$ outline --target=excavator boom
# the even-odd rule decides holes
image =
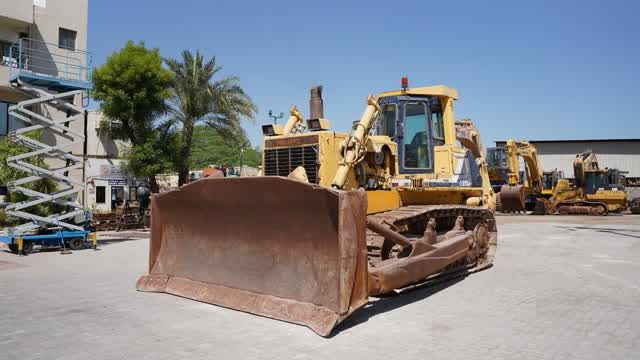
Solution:
[[[542,194],[543,186],[543,176],[542,167],[535,146],[525,141],[519,141],[511,139],[506,141],[507,162],[509,167],[508,182],[502,186],[498,195],[501,211],[510,212],[521,212],[526,210],[526,200],[528,195],[534,198]],[[519,162],[520,157],[524,160],[526,173],[526,181],[523,182],[520,177]]]

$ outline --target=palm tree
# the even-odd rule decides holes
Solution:
[[[173,120],[181,124],[182,140],[176,159],[180,186],[188,180],[191,151],[194,127],[197,123],[201,122],[215,129],[226,139],[243,140],[246,136],[240,125],[241,119],[251,120],[258,110],[250,98],[239,85],[239,79],[234,76],[227,77],[217,80],[212,79],[222,68],[216,64],[214,55],[205,62],[204,56],[196,50],[195,54],[185,49],[182,53],[182,59],[165,59],[167,66],[176,74],[173,86],[173,95],[170,101],[173,116]]]

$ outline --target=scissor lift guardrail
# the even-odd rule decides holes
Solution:
[[[23,201],[9,204],[5,209],[6,214],[24,220],[23,224],[7,229],[7,236],[0,236],[0,241],[14,246],[19,242],[21,246],[23,241],[39,242],[43,245],[59,244],[65,247],[65,243],[71,240],[80,238],[86,241],[88,236],[88,213],[84,206],[73,200],[79,198],[84,192],[84,182],[70,176],[72,171],[82,169],[84,157],[71,154],[73,146],[83,143],[85,139],[84,132],[73,128],[73,122],[84,122],[85,108],[74,103],[78,96],[83,96],[91,86],[89,75],[90,58],[86,52],[76,50],[62,49],[66,54],[49,54],[52,60],[43,64],[37,62],[48,49],[54,49],[53,45],[29,39],[21,39],[11,47],[10,56],[14,60],[15,66],[10,67],[9,78],[12,85],[32,97],[9,107],[9,115],[23,122],[26,126],[9,133],[8,138],[13,142],[28,148],[28,152],[7,158],[7,165],[26,173],[25,177],[10,182],[6,185],[11,192],[20,193],[28,198]],[[29,211],[33,206],[44,203],[55,203],[64,207],[65,211],[47,216],[39,216]],[[56,192],[46,193],[30,189],[26,185],[42,179],[50,179],[57,184]],[[49,168],[38,166],[27,160],[39,156],[60,159],[65,165]],[[55,136],[56,144],[50,145],[26,135],[30,132],[39,130]],[[42,104],[66,113],[66,117],[54,119],[48,111],[36,111]],[[80,225],[72,221],[79,216],[84,216],[84,222]]]

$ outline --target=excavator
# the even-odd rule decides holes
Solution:
[[[541,195],[544,198],[550,198],[553,194],[553,192],[559,181],[564,178],[564,172],[561,170],[555,169],[548,171],[543,171],[542,179],[543,187]]]
[[[574,183],[566,179],[560,179],[553,191],[551,198],[539,198],[533,213],[539,215],[558,213],[564,215],[570,214],[581,215],[606,215],[610,212],[620,212],[626,210],[628,206],[628,201],[624,186],[619,184],[620,172],[616,169],[601,169],[596,156],[590,149],[577,155],[573,162],[574,174]]]
[[[537,148],[529,142],[508,139],[504,147],[489,148],[487,154],[490,178],[495,191],[498,186],[496,199],[498,211],[509,212],[523,212],[534,207],[538,197],[550,197],[556,184],[561,176],[561,172],[556,170],[544,172],[537,154]],[[519,172],[519,160],[520,156],[524,160],[525,168],[525,173]]]
[[[369,297],[393,294],[476,272],[492,266],[497,246],[497,230],[494,216],[495,196],[489,182],[487,166],[482,152],[478,152],[479,138],[471,133],[475,128],[470,121],[455,128],[454,103],[459,97],[456,90],[444,85],[409,88],[407,78],[402,78],[402,89],[367,97],[365,112],[348,133],[331,130],[329,120],[325,118],[321,87],[311,88],[310,117],[306,120],[297,107],[293,105],[287,123],[263,125],[263,176],[242,178],[205,178],[152,198],[152,218],[148,273],[139,279],[136,286],[139,291],[167,293],[250,313],[307,326],[321,336],[328,336],[334,327],[368,302]],[[457,138],[463,138],[473,150],[459,144]]]

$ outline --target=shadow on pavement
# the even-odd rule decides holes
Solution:
[[[366,322],[371,318],[377,315],[382,314],[412,303],[423,300],[436,293],[458,283],[469,275],[465,274],[453,279],[440,283],[432,285],[425,285],[401,294],[395,294],[379,298],[375,301],[370,302],[347,318],[344,322],[340,323],[332,332],[328,338],[332,338],[341,332],[355,326]]]
[[[115,238],[98,239],[98,250],[103,246],[108,246],[112,244],[120,243],[124,242],[140,240],[146,240],[148,239],[137,237],[134,238],[130,237],[113,237]],[[44,253],[61,252],[63,248],[62,246],[49,246],[43,247],[39,245],[35,245],[34,250],[27,252],[21,256],[25,256],[34,255],[40,253]],[[84,249],[80,250],[71,250],[74,251],[81,251],[92,250],[92,245],[90,241],[86,241]],[[18,256],[18,255],[7,248],[0,248],[0,251],[6,253]]]

